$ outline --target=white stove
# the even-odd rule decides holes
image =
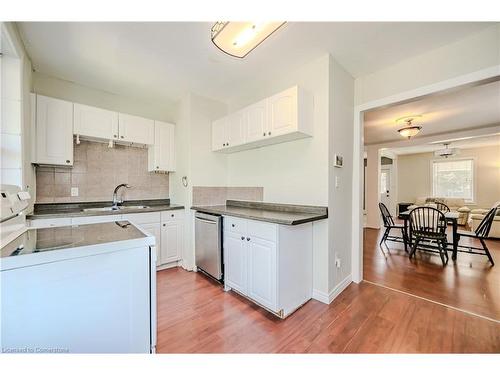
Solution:
[[[16,187],[3,185],[1,189],[1,224],[0,274],[2,290],[1,297],[0,347],[3,353],[29,352],[34,353],[150,353],[155,351],[156,339],[156,254],[154,237],[148,235],[127,221],[37,229],[26,227],[24,211],[28,205],[29,195],[24,194]]]

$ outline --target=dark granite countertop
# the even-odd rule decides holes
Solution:
[[[120,215],[134,213],[142,213],[164,211],[183,209],[185,207],[181,205],[170,204],[170,199],[156,199],[154,200],[136,200],[126,201],[118,210],[102,211],[91,210],[83,211],[86,209],[108,207],[112,206],[112,201],[96,202],[59,203],[39,204],[35,204],[34,211],[26,216],[27,220],[42,219],[72,217],[92,216],[113,215]],[[148,206],[144,208],[139,208],[136,206]]]
[[[207,206],[193,206],[191,209],[202,212],[243,218],[286,225],[296,225],[328,218],[328,207],[282,204],[245,201],[227,200],[225,205]]]
[[[2,249],[0,255],[2,257],[9,257],[58,250],[123,241],[146,238],[147,236],[131,223],[127,221],[117,221],[108,223],[90,224],[70,226],[45,228],[29,229]]]

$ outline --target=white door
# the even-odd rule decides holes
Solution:
[[[268,131],[268,115],[267,100],[263,100],[250,106],[244,109],[247,113],[246,142],[250,142],[266,138]]]
[[[396,215],[393,211],[393,205],[391,191],[391,169],[382,167],[381,171],[380,180],[380,201],[388,208],[392,215]]]
[[[62,165],[69,166],[73,165],[73,103],[48,97],[37,95],[36,124],[36,155],[35,162],[41,164]]]
[[[277,311],[277,275],[278,275],[276,263],[277,254],[276,253],[276,244],[256,237],[252,237],[248,243],[248,296],[259,303],[273,311]]]
[[[151,145],[155,144],[154,143],[154,121],[152,120],[136,116],[120,113],[119,114],[119,141]]]
[[[297,122],[298,118],[297,113],[297,87],[292,88],[273,96],[268,99],[269,103],[268,105],[269,109],[269,125],[268,136],[275,136],[290,133],[297,130]]]
[[[158,121],[155,121],[155,135],[154,146],[149,150],[153,152],[152,158],[149,154],[149,171],[175,171],[175,125]]]
[[[228,232],[224,232],[224,279],[225,285],[236,290],[245,295],[247,294],[247,241],[244,235]]]
[[[78,134],[84,136],[106,139],[118,139],[118,114],[119,113],[76,103],[74,105],[74,134]]]
[[[157,261],[157,266],[162,265],[161,253],[160,248],[161,250],[161,224],[159,223],[151,223],[149,224],[142,224],[138,225],[140,228],[147,232],[155,237],[156,242],[155,247],[156,247]]]
[[[220,150],[226,147],[226,129],[227,117],[225,117],[212,122],[212,151]]]
[[[169,222],[162,223],[161,232],[161,247],[160,256],[162,264],[164,264],[180,260],[182,255],[183,237],[183,222],[171,221]]]
[[[248,116],[247,111],[239,111],[229,116],[226,129],[226,147],[236,146],[245,143],[245,135],[247,126]]]

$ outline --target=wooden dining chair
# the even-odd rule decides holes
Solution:
[[[417,207],[410,212],[409,217],[411,236],[416,238],[409,256],[411,260],[419,246],[422,241],[435,241],[444,267],[448,261],[447,246],[447,239],[446,232],[443,232],[443,223],[446,223],[446,216],[439,210],[432,207]]]
[[[389,249],[386,243],[387,240],[404,241],[406,235],[405,230],[403,225],[399,224],[395,224],[394,220],[388,209],[384,203],[380,202],[379,207],[385,229],[385,231],[379,243],[379,246],[383,252],[382,245],[383,243]],[[391,229],[396,229],[401,230],[401,237],[397,236],[390,236]]]
[[[444,203],[440,202],[435,202],[436,206],[436,208],[440,211],[444,213],[449,212],[450,212],[450,208]]]
[[[490,230],[492,225],[497,211],[500,207],[497,206],[492,208],[484,217],[479,225],[475,231],[466,231],[460,230],[457,232],[458,236],[459,246],[463,248],[463,247],[468,248],[470,252],[475,254],[486,255],[493,266],[494,266],[494,261],[492,256],[484,240],[488,238]],[[460,240],[462,237],[466,237],[478,239],[483,247],[480,248],[472,246],[468,246],[460,245]],[[478,249],[480,252],[476,252]]]

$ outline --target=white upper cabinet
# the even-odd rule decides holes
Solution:
[[[268,100],[263,100],[246,108],[247,113],[248,123],[246,130],[246,141],[249,142],[260,140],[265,138],[268,130],[267,127],[268,108],[267,110]]]
[[[154,121],[154,145],[148,148],[148,171],[158,171],[167,172],[175,170],[175,126],[176,125],[158,121]]]
[[[34,163],[41,164],[71,166],[73,165],[73,103],[40,95],[37,95],[36,99],[35,152]]]
[[[212,127],[212,151],[234,152],[308,137],[313,136],[313,97],[297,86],[295,86],[249,106],[235,113],[213,122]]]
[[[111,139],[118,140],[118,114],[119,113],[103,109],[75,103],[74,106],[74,134],[94,138],[107,139]]]
[[[298,97],[297,86],[273,96],[268,99],[269,120],[268,127],[268,136],[276,136],[290,133],[298,129],[297,123],[298,119],[297,110],[298,112],[297,99]]]
[[[228,118],[224,116],[224,118],[217,120],[212,123],[212,150],[220,150],[226,147],[226,127],[228,122]]]
[[[226,147],[242,145],[241,144],[245,143],[246,134],[245,136],[248,120],[248,116],[246,111],[239,111],[229,116],[226,125]]]
[[[137,143],[149,145],[154,145],[154,121],[149,119],[144,118],[127,114],[119,113],[119,141],[124,142]]]

